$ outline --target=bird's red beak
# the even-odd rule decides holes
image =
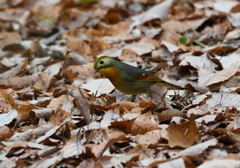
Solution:
[[[98,69],[94,69],[93,72],[93,74],[97,73]]]

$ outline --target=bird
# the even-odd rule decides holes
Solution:
[[[145,93],[149,96],[151,92],[150,87],[155,84],[157,84],[176,89],[187,89],[170,83],[165,81],[152,73],[147,71],[127,64],[108,56],[100,56],[94,63],[94,67],[93,74],[94,74],[98,72],[100,73],[110,80],[110,81],[114,86],[117,89],[121,92],[128,95],[132,95],[131,101],[135,99],[135,97],[139,94]]]

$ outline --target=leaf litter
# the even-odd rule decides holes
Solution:
[[[0,167],[184,167],[234,167],[239,166],[240,119],[239,121],[240,99],[239,95],[240,87],[239,68],[240,64],[239,39],[239,5],[237,1],[174,1],[170,0],[158,1],[137,0],[125,1],[94,1],[90,0],[78,1],[23,1],[19,0],[0,4],[0,23],[1,27],[0,38],[1,52],[0,63],[0,149]],[[152,85],[150,97],[143,94],[138,96],[133,102],[128,101],[129,97],[117,91],[109,81],[100,74],[92,74],[94,60],[103,55],[110,56],[137,67],[145,69],[174,84],[187,88],[185,91],[169,90],[162,86]]]

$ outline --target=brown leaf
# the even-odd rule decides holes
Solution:
[[[167,138],[171,147],[175,147],[177,146],[185,148],[192,146],[196,141],[199,136],[199,132],[193,117],[189,119],[190,120],[181,124],[171,125],[166,129],[168,133]]]
[[[158,125],[151,122],[151,116],[152,112],[148,112],[144,114],[143,114],[138,117],[137,118],[134,122],[132,126],[131,131],[133,135],[142,134],[144,134],[150,131],[157,130],[161,130],[161,129]]]
[[[121,56],[119,58],[120,60],[134,62],[132,61],[143,62],[142,58],[138,56],[138,54],[130,49],[123,49],[122,52]]]
[[[87,42],[82,39],[70,38],[69,37],[67,44],[66,44],[69,49],[70,50],[80,55],[84,55],[83,56],[90,52],[90,48],[91,49],[89,45],[88,46]]]
[[[9,128],[6,126],[1,126],[0,129],[0,141],[4,141],[8,139],[12,136],[13,136],[14,133],[9,131]]]
[[[49,108],[57,110],[59,106],[63,106],[67,104],[66,103],[69,101],[66,99],[69,99],[71,104],[71,107],[73,107],[73,100],[74,98],[69,95],[61,95],[61,96],[57,98],[53,98],[49,104],[48,106]]]
[[[13,106],[12,108],[11,104],[3,100],[0,100],[0,109],[2,113],[8,113],[11,109],[12,111]]]
[[[49,87],[57,81],[58,80],[54,77],[49,76],[45,74],[39,74],[39,78],[37,82],[35,83],[33,87],[38,90],[48,91]]]
[[[70,66],[64,71],[63,76],[64,77],[68,78],[68,80],[72,81],[70,82],[74,82],[74,80],[88,81],[86,80],[92,75],[93,69],[93,63],[87,63],[89,64],[79,65],[74,65]]]
[[[18,108],[17,103],[16,105],[15,101],[11,95],[6,93],[2,91],[0,91],[0,93],[1,97],[11,105],[11,107],[17,110]]]
[[[102,51],[110,47],[103,41],[105,40],[99,39],[94,39],[89,42],[90,50],[87,54],[91,55],[95,57],[101,53],[102,53]]]
[[[92,158],[88,158],[90,159],[86,159],[81,162],[76,168],[95,168],[96,164],[96,161]]]
[[[64,111],[60,105],[59,105],[57,110],[56,111],[50,119],[50,122],[54,124],[53,125],[57,126],[63,123],[66,118],[70,116],[69,115],[65,110]]]
[[[17,112],[18,110],[18,117],[21,118],[21,121],[25,121],[29,120],[30,112],[34,107],[35,109],[35,106],[33,105],[22,105],[18,108]]]
[[[130,24],[129,22],[123,21],[124,22],[119,22],[116,24],[109,25],[102,22],[99,23],[98,28],[102,33],[105,36],[113,36],[117,34],[124,33],[122,32],[127,32],[128,28],[129,28]]]
[[[170,109],[162,111],[160,114],[158,114],[159,121],[160,123],[164,121],[170,121],[174,116],[178,116],[184,118],[188,117],[186,115],[186,114],[178,110],[174,109]]]
[[[115,143],[124,139],[126,135],[123,132],[113,128],[112,128],[107,131],[109,139],[109,141],[98,144],[95,144],[92,149],[92,151],[95,155],[96,158],[97,156],[97,158],[101,156],[106,149]]]
[[[39,76],[35,75],[34,76],[30,75],[26,76],[20,77],[11,77],[7,79],[4,79],[0,80],[0,83],[4,85],[10,85],[14,88],[24,88],[29,86],[35,83],[39,78]]]
[[[16,32],[1,32],[0,35],[0,45],[3,46],[4,46],[14,43],[21,41],[21,39],[20,35]]]
[[[111,126],[119,129],[123,131],[123,132],[128,134],[131,133],[131,129],[133,124],[134,124],[135,118],[134,119],[128,120],[127,119],[123,121],[118,121],[116,120],[111,123]]]

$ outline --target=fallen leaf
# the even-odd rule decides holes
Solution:
[[[190,120],[182,123],[183,124],[169,125],[167,129],[166,129],[168,133],[167,137],[166,137],[169,142],[169,144],[171,147],[175,147],[177,146],[185,148],[192,146],[196,141],[199,136],[199,132],[195,122],[193,118],[190,118]]]
[[[84,95],[83,94],[81,90],[75,90],[71,91],[71,96],[75,98],[76,103],[76,107],[82,114],[83,115],[86,122],[88,125],[90,122],[90,106],[88,101]]]
[[[158,125],[151,122],[151,116],[152,112],[148,112],[144,114],[143,114],[138,117],[137,117],[132,126],[131,131],[133,135],[142,134],[144,134],[150,131],[157,130],[161,130],[161,129]]]

